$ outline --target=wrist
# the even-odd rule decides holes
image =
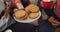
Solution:
[[[17,8],[20,9],[24,9],[23,5],[21,4],[23,3],[16,3]]]

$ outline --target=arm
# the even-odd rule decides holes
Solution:
[[[22,6],[21,0],[14,0],[12,1],[15,6],[19,9],[24,9],[23,4]]]

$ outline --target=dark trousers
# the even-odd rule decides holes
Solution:
[[[42,20],[40,24],[39,29],[38,31],[41,32],[54,32],[55,28],[50,24],[52,23],[50,23],[46,20]]]
[[[14,24],[9,27],[9,29],[10,29],[14,32],[34,32],[34,26],[30,24],[26,24],[18,23],[18,22]]]

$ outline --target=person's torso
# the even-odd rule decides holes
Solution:
[[[54,12],[60,19],[60,0],[57,0],[57,4],[54,6],[56,6],[54,10]]]
[[[48,8],[46,9],[51,8],[52,4],[52,0],[42,0],[43,8]]]

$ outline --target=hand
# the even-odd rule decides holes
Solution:
[[[56,27],[60,25],[60,22],[56,21],[58,20],[54,20],[52,23],[53,26]]]
[[[14,9],[14,12],[18,11],[18,9]]]
[[[60,22],[56,21],[58,20],[54,20],[54,17],[51,16],[48,20],[51,24],[52,23],[53,26],[57,26],[60,25]]]

